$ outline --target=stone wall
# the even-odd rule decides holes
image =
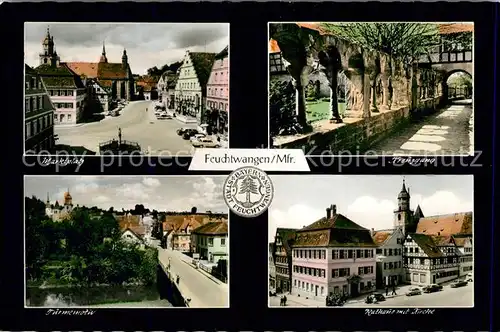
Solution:
[[[289,148],[302,149],[307,153],[311,152],[312,155],[319,154],[323,151],[330,151],[334,154],[340,154],[349,152],[350,155],[362,154],[377,142],[387,137],[409,124],[412,119],[420,114],[429,113],[435,111],[439,103],[440,98],[432,98],[420,101],[416,112],[411,112],[409,106],[402,106],[398,108],[372,114],[370,118],[359,118],[350,123],[345,123],[336,128],[324,131],[318,131],[300,136],[288,141],[275,146],[277,148]]]

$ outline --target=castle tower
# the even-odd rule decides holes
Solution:
[[[74,205],[72,203],[72,197],[69,191],[69,187],[68,190],[68,191],[64,193],[64,205],[66,206],[70,206]]]
[[[53,213],[50,201],[49,194],[48,192],[47,194],[47,198],[45,206],[45,210],[46,216],[53,218],[52,217]]]
[[[47,27],[46,35],[42,42],[42,51],[39,55],[40,63],[40,65],[48,65],[55,66],[59,65],[59,58],[56,51],[55,50],[55,46],[53,36],[51,36],[49,27]]]
[[[103,44],[102,53],[100,59],[100,63],[107,63],[108,61],[107,57],[106,56],[105,43],[103,40]]]
[[[402,232],[405,234],[414,232],[416,229],[416,225],[413,216],[413,212],[410,208],[410,194],[409,189],[406,188],[405,180],[403,179],[402,189],[398,195],[398,208],[394,212],[394,228],[401,228]]]

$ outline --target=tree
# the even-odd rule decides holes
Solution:
[[[364,49],[380,51],[402,60],[407,64],[411,64],[415,60],[422,54],[428,54],[435,46],[439,45],[440,41],[437,24],[407,23],[325,23],[320,26],[332,34],[364,48]]]
[[[196,214],[197,212],[197,207],[192,207],[191,210],[191,214]]]
[[[242,180],[241,186],[239,192],[239,194],[246,194],[246,200],[244,206],[245,204],[248,208],[249,207],[253,206],[250,200],[251,196],[251,194],[259,194],[259,189],[256,183],[255,182],[255,177],[248,175]]]
[[[114,211],[114,207],[110,207],[108,211],[108,212],[113,213]]]
[[[144,215],[146,212],[146,210],[143,204],[136,204],[134,210],[133,214],[138,215]]]
[[[271,81],[269,91],[270,123],[270,132],[271,136],[282,135],[293,135],[302,132],[302,128],[298,122],[295,112],[296,108],[296,97],[295,99],[296,91],[291,82]]]

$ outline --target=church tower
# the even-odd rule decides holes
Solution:
[[[106,56],[105,43],[103,40],[103,44],[102,53],[100,59],[100,63],[107,63],[108,61],[107,57]]]
[[[49,195],[49,193],[47,193],[47,198],[45,206],[45,212],[48,217],[52,217],[53,214],[51,205]]]
[[[398,195],[398,208],[394,212],[394,228],[400,228],[404,234],[411,233],[415,232],[416,226],[413,216],[413,212],[410,208],[410,191],[406,187],[405,180],[403,179],[402,189]]]
[[[55,50],[55,46],[53,36],[51,36],[49,27],[47,27],[47,30],[46,35],[43,41],[42,42],[42,51],[39,55],[40,63],[40,65],[45,65],[58,66],[59,64],[59,58],[56,51]]]
[[[126,49],[124,49],[122,57],[122,67],[125,69],[127,69],[128,65],[128,58],[127,54]]]

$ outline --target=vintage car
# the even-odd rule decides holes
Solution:
[[[196,129],[186,129],[182,135],[183,139],[188,140],[193,136],[199,133],[198,132]]]
[[[461,281],[456,281],[451,284],[450,287],[452,288],[456,288],[466,286],[468,285],[468,282],[464,280],[459,280]]]
[[[194,134],[191,138],[190,136],[190,141],[192,142],[200,140],[202,138],[206,137],[206,135],[205,134],[198,133]]]
[[[440,291],[444,288],[440,285],[434,284],[427,286],[423,288],[423,292],[426,293],[431,293]]]
[[[408,296],[421,295],[422,293],[421,289],[417,287],[413,288],[408,289],[410,290],[406,293],[406,296]]]
[[[213,140],[209,138],[203,137],[200,138],[196,140],[192,140],[191,142],[194,147],[201,148],[217,148],[220,146],[219,142]]]

